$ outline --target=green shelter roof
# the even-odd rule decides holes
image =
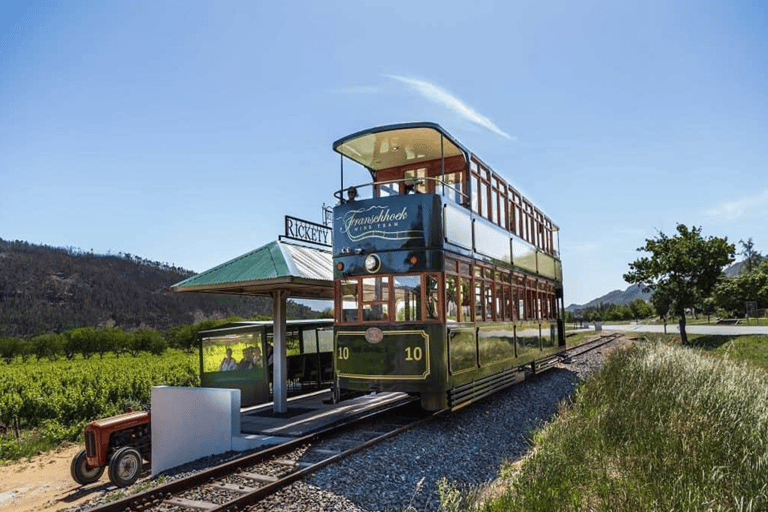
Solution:
[[[329,251],[276,241],[186,279],[172,286],[175,292],[198,292],[255,295],[269,295],[278,290],[287,291],[290,297],[320,298],[333,298],[333,288],[332,257]]]

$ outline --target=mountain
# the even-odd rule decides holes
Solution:
[[[191,323],[209,318],[219,319],[235,315],[247,318],[257,315],[272,316],[271,298],[186,293],[181,295],[172,291],[170,286],[192,275],[191,271],[127,254],[99,255],[72,248],[60,248],[0,239],[0,336],[30,336],[50,332],[60,332],[83,326],[115,326],[128,330],[140,327],[149,327],[162,330],[177,325]],[[311,318],[319,315],[305,306],[289,301],[287,315],[291,318]]]
[[[637,284],[629,286],[625,291],[615,290],[605,295],[595,299],[583,305],[572,304],[565,308],[568,311],[573,311],[577,309],[587,309],[599,306],[599,304],[613,304],[618,305],[627,304],[637,299],[650,300],[652,293],[642,291],[643,287]],[[738,261],[723,270],[724,275],[730,278],[739,274],[744,266],[745,261]]]
[[[740,261],[734,263],[728,267],[723,270],[723,272],[727,277],[731,278],[737,275],[742,272],[746,265],[746,261]]]
[[[599,306],[599,303],[621,305],[630,303],[636,299],[649,300],[652,294],[648,292],[643,292],[643,286],[636,284],[630,286],[625,290],[615,290],[610,292],[583,305],[573,304],[566,307],[566,311],[573,311],[577,309],[586,309]]]

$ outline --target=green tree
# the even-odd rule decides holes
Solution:
[[[11,337],[7,338],[0,338],[0,357],[9,365],[22,351],[23,340],[16,338]]]
[[[55,360],[62,351],[62,337],[58,334],[51,333],[36,336],[31,341],[33,352],[38,361],[46,357],[52,361]]]
[[[638,283],[657,293],[661,291],[669,300],[670,312],[679,319],[680,335],[683,343],[687,345],[686,323],[685,310],[695,306],[711,293],[721,276],[723,267],[734,260],[735,246],[727,242],[727,238],[709,237],[704,239],[701,235],[701,228],[693,227],[689,229],[685,224],[677,224],[677,235],[669,237],[660,231],[656,238],[646,240],[645,245],[637,250],[650,253],[650,257],[643,257],[629,264],[630,271],[623,276],[628,283]]]
[[[754,243],[751,236],[746,242],[740,240],[739,242],[742,247],[740,254],[744,257],[744,271],[748,273],[756,270],[764,258],[759,252],[754,249]]]
[[[74,352],[80,352],[83,358],[86,359],[90,358],[97,349],[97,333],[93,328],[86,327],[74,329],[68,333],[69,342],[74,345]],[[69,355],[67,359],[71,359]]]
[[[635,320],[649,318],[653,315],[653,309],[647,302],[642,299],[636,299],[629,304],[633,320],[634,318]]]
[[[750,271],[744,271],[732,278],[722,280],[714,289],[713,296],[715,304],[729,314],[742,317],[745,313],[745,301],[754,301],[758,303],[758,307],[768,307],[768,259]]]

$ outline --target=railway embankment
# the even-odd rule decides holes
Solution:
[[[606,355],[627,340],[615,340],[606,345],[595,344],[595,351],[579,354],[563,364],[449,415],[444,415],[326,467],[305,480],[294,483],[247,510],[402,510],[408,508],[419,510],[436,510],[440,506],[441,482],[450,482],[464,488],[480,486],[494,479],[505,461],[521,457],[528,451],[530,435],[549,420],[557,410],[559,402],[568,398],[577,384],[600,366]],[[181,471],[166,475],[163,481],[168,482],[191,474],[210,465],[210,459],[186,465]],[[113,500],[136,492],[129,488],[113,493],[108,493],[78,509],[85,510],[98,503]],[[396,418],[385,415],[375,421],[384,425]]]
[[[518,464],[505,466],[490,492],[444,494],[444,510],[724,510],[743,511],[768,509],[768,492],[765,476],[768,471],[768,377],[766,370],[768,337],[704,337],[694,341],[695,349],[662,342],[648,342],[615,356],[576,392],[572,405],[563,406],[555,419],[531,437],[534,450]]]
[[[764,477],[768,464],[768,363],[768,337],[692,337],[696,347],[681,347],[658,335],[646,335],[646,339],[622,337],[594,351],[581,354],[551,370],[453,413],[415,428],[329,466],[265,499],[246,510],[453,511],[485,510],[766,510],[768,506]]]
[[[494,479],[506,462],[523,457],[530,449],[529,441],[534,432],[547,423],[558,410],[560,402],[567,401],[580,381],[599,369],[608,354],[629,343],[625,338],[574,358],[570,364],[559,366],[449,415],[409,431],[318,472],[307,480],[294,484],[250,509],[254,511],[282,510],[289,511],[319,510],[328,511],[438,510],[441,505],[441,495],[453,488],[468,490],[483,486]]]

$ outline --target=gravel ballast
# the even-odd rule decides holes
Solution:
[[[315,473],[305,481],[293,485],[248,510],[255,511],[302,511],[309,510],[332,511],[339,510],[360,511],[423,510],[437,510],[439,506],[438,480],[444,478],[460,488],[488,483],[498,476],[501,464],[519,459],[530,449],[525,437],[552,418],[560,402],[570,396],[578,382],[600,367],[607,352],[626,342],[620,339],[592,352],[574,358],[571,364],[564,364],[509,388],[447,416],[386,441]]]

